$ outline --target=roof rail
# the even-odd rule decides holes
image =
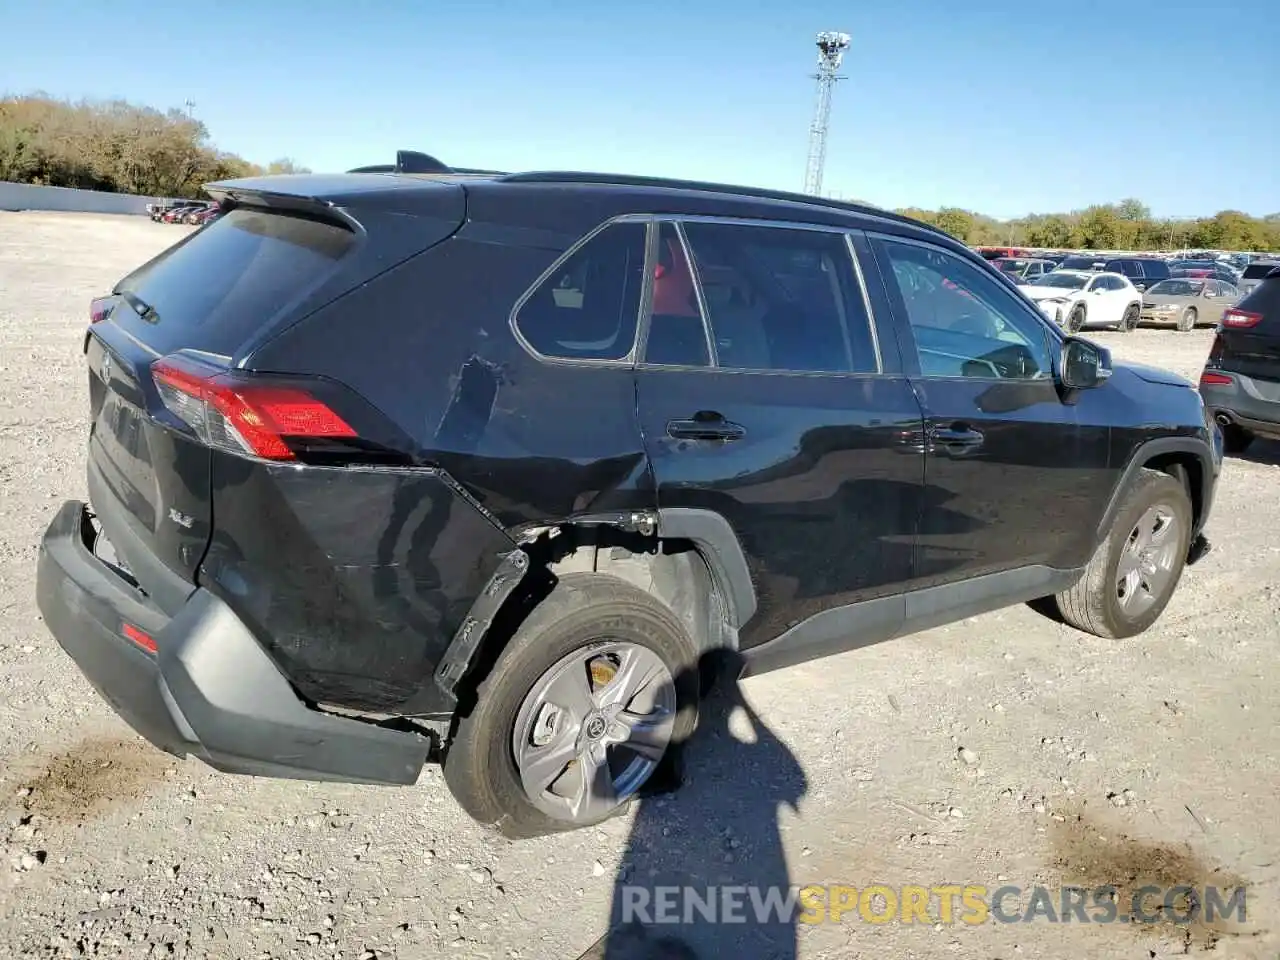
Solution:
[[[871,215],[924,228],[944,236],[951,236],[934,226],[880,207],[793,192],[711,182],[643,176],[570,171],[540,171],[509,174],[502,177],[503,182],[526,183],[575,183],[685,189],[812,205]]]

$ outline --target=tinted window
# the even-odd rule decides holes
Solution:
[[[673,224],[664,222],[660,227],[657,260],[654,267],[652,303],[645,349],[645,362],[650,363],[692,366],[706,366],[710,363],[707,337],[693,276],[679,236]]]
[[[1003,284],[964,261],[940,249],[881,239],[877,244],[888,263],[916,340],[922,373],[926,376],[1013,379],[1043,379],[1052,375],[1045,328]]]
[[[151,328],[145,333],[148,344],[163,354],[180,348],[193,348],[227,355],[232,354],[280,310],[324,279],[354,243],[354,234],[341,226],[299,217],[242,208],[235,209],[121,281],[116,290],[131,293],[155,311],[147,319]]]
[[[1246,267],[1241,278],[1253,280],[1264,278],[1273,270],[1280,266],[1280,262],[1273,261],[1265,262],[1252,263]]]
[[[825,372],[876,372],[878,365],[874,339],[844,235],[832,232],[700,222],[685,223],[686,235],[706,303],[719,366],[724,367]]]
[[[1139,262],[1132,260],[1116,260],[1108,262],[1105,266],[1106,270],[1122,273],[1126,276],[1133,278],[1140,278],[1144,276],[1143,267]]]
[[[1159,260],[1147,260],[1142,262],[1142,267],[1144,275],[1148,278],[1166,278],[1170,276],[1170,268],[1166,262]]]
[[[1062,269],[1074,269],[1091,270],[1096,260],[1095,258],[1083,256],[1069,256],[1062,261],[1060,265]]]
[[[639,311],[645,259],[646,227],[636,222],[607,226],[553,270],[520,309],[515,320],[520,333],[537,352],[550,357],[583,360],[621,360],[632,352]]]

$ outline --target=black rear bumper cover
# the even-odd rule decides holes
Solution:
[[[157,747],[177,756],[193,755],[224,772],[310,780],[406,785],[416,782],[431,745],[424,736],[318,712],[304,703],[234,611],[206,589],[196,589],[184,607],[171,619],[126,578],[92,554],[94,532],[85,503],[68,500],[50,523],[42,541],[37,572],[37,601],[51,633],[101,695],[132,728]],[[157,650],[154,656],[123,635],[126,622],[154,639]]]

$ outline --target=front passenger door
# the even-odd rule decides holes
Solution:
[[[926,426],[925,489],[917,538],[915,588],[932,587],[1020,568],[1031,568],[1026,577],[1048,576],[1045,568],[1075,568],[1086,563],[1092,551],[1097,502],[1109,493],[1107,427],[1078,423],[1076,407],[1061,400],[1054,368],[1061,341],[1029,306],[970,261],[938,245],[879,234],[872,241],[876,264],[865,272],[883,280],[896,320],[903,361],[923,407]]]

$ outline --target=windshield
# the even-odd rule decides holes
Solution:
[[[1007,258],[1003,258],[993,261],[994,265],[1003,271],[1013,273],[1021,273],[1028,267],[1030,262],[1028,260]]]
[[[1044,286],[1067,289],[1083,289],[1087,282],[1088,278],[1080,275],[1057,271],[1053,271],[1032,281],[1034,285]]]
[[[1154,295],[1183,296],[1198,296],[1205,287],[1204,281],[1181,279],[1164,280],[1154,285],[1148,289],[1147,293]]]

